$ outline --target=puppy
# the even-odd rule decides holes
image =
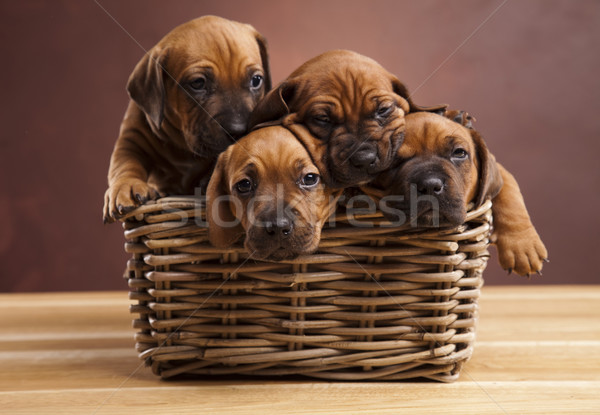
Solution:
[[[246,132],[249,115],[257,103],[271,87],[270,75],[265,40],[252,26],[213,16],[205,16],[176,27],[145,55],[135,68],[128,81],[127,90],[131,97],[110,162],[103,214],[105,223],[113,221],[147,200],[166,194],[191,194],[203,178],[208,178],[218,154]]]
[[[252,258],[268,260],[290,260],[300,255],[313,253],[319,245],[322,226],[334,210],[341,192],[330,189],[322,182],[319,170],[311,155],[318,151],[312,146],[316,140],[303,126],[294,126],[290,129],[280,126],[270,126],[253,131],[219,156],[216,167],[208,185],[207,194],[207,218],[210,242],[216,247],[225,248],[230,246],[245,234],[244,244]]]
[[[489,199],[500,205],[493,211],[495,227],[492,239],[496,241],[501,265],[522,275],[541,271],[547,252],[529,217],[520,192],[513,177],[498,164],[477,132],[441,115],[421,112],[406,115],[406,134],[404,143],[397,152],[394,165],[375,179],[370,186],[376,189],[378,195],[393,195],[393,197],[381,199],[380,205],[387,218],[393,221],[410,219],[414,225],[425,226],[459,225],[463,223],[470,203],[479,206]],[[374,194],[369,188],[363,188],[367,194]]]
[[[289,124],[302,124],[316,137],[321,140],[325,150],[325,169],[321,172],[329,187],[341,188],[367,183],[382,171],[390,167],[395,155],[402,143],[404,135],[404,115],[410,112],[423,110],[444,112],[445,105],[427,108],[421,107],[412,102],[405,86],[395,77],[373,60],[354,52],[343,50],[334,50],[315,57],[301,66],[276,88],[268,93],[255,109],[250,119],[250,127],[284,117],[283,122]]]

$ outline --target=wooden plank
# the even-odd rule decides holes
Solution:
[[[0,332],[3,336],[37,334],[44,334],[48,336],[54,336],[70,333],[93,333],[100,335],[107,332],[111,333],[118,331],[125,333],[127,331],[133,332],[131,328],[133,316],[128,312],[131,302],[128,298],[127,292],[104,292],[84,293],[74,292],[70,293],[0,294]]]
[[[527,287],[487,287],[483,289],[480,301],[480,320],[477,330],[477,339],[483,341],[543,341],[600,340],[600,286],[529,286]]]
[[[600,341],[517,341],[493,342],[477,341],[475,347],[473,357],[465,366],[461,374],[461,380],[491,381],[533,381],[556,380],[574,381],[581,380],[600,381]]]
[[[565,286],[532,286],[528,287],[484,287],[480,304],[480,317],[474,356],[465,366],[458,382],[451,384],[397,382],[356,382],[340,383],[306,379],[298,380],[246,379],[239,377],[186,381],[160,381],[138,359],[134,347],[127,293],[0,294],[0,403],[0,413],[15,414],[35,413],[44,414],[198,413],[204,411],[212,414],[273,413],[317,414],[321,413],[394,414],[403,409],[409,413],[459,413],[463,414],[512,413],[600,413],[600,317],[600,286],[573,287]]]
[[[100,415],[117,414],[196,414],[200,413],[221,414],[323,414],[334,415],[347,413],[366,415],[409,413],[414,414],[507,414],[517,413],[540,414],[597,414],[600,410],[597,392],[600,388],[600,382],[546,382],[542,381],[506,382],[476,382],[448,384],[410,383],[380,383],[276,382],[257,383],[212,381],[186,386],[163,386],[132,388],[45,390],[18,392],[0,392],[0,399],[3,403],[2,410],[12,414],[46,414],[79,415],[83,413]]]
[[[0,378],[0,390],[5,391],[48,389],[94,388],[115,387],[122,381],[128,387],[135,387],[164,384],[138,359],[133,348],[115,348],[102,349],[58,350],[40,351],[36,350],[0,352],[0,366],[3,374]],[[476,345],[474,356],[463,368],[459,382],[480,381],[579,381],[600,381],[600,371],[597,366],[600,361],[600,342],[481,342]],[[186,385],[186,382],[168,381],[167,384]],[[258,384],[264,380],[254,378]],[[243,377],[237,379],[249,379]]]

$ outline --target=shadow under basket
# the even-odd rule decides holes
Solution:
[[[298,375],[337,380],[394,380],[420,378],[449,382],[457,380],[462,366],[472,355],[478,311],[477,303],[489,254],[487,250],[492,220],[490,202],[468,213],[466,223],[456,228],[415,228],[408,225],[392,227],[378,213],[351,218],[340,213],[324,227],[318,252],[283,262],[268,262],[251,259],[241,243],[227,250],[213,248],[208,242],[206,225],[202,224],[203,208],[199,200],[189,197],[171,197],[147,203],[123,218],[127,252],[132,254],[125,275],[129,282],[132,313],[140,316],[133,320],[139,357],[164,379],[178,375]]]

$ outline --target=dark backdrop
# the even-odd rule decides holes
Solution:
[[[109,158],[128,99],[124,85],[137,60],[172,27],[203,14],[214,14],[252,24],[268,39],[274,83],[279,82],[305,60],[332,48],[349,48],[374,58],[408,85],[417,103],[429,104],[446,102],[475,114],[478,126],[498,160],[517,176],[535,224],[549,249],[551,261],[545,268],[543,277],[534,277],[530,282],[514,276],[506,276],[497,264],[494,250],[486,275],[487,284],[598,283],[597,267],[599,220],[600,81],[600,2],[593,0],[466,1],[355,1],[351,0],[253,1],[86,1],[20,2],[0,1],[1,116],[0,135],[0,291],[127,289],[121,275],[128,256],[122,252],[123,234],[119,224],[102,226],[101,209]]]

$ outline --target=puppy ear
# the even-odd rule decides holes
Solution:
[[[209,240],[212,245],[218,248],[227,248],[237,241],[244,231],[239,221],[232,212],[229,198],[230,194],[226,171],[231,152],[231,147],[220,155],[213,173],[211,177],[207,188],[206,209],[207,220],[209,228]]]
[[[476,130],[471,130],[471,136],[475,145],[479,164],[478,170],[479,176],[479,184],[477,193],[474,202],[476,206],[480,206],[488,199],[493,199],[500,191],[503,185],[503,180],[495,158],[489,151],[481,135]]]
[[[272,87],[272,83],[270,70],[269,59],[267,49],[267,42],[265,38],[257,32],[255,36],[259,47],[264,75],[264,83],[265,91],[270,91]]]
[[[309,154],[313,163],[314,163],[319,170],[319,173],[324,184],[330,188],[334,188],[335,184],[329,170],[327,153],[327,146],[326,142],[313,136],[305,126],[296,122],[295,114],[291,114],[282,120],[282,125],[292,132],[295,136],[303,145]]]
[[[392,77],[392,86],[395,93],[401,97],[406,101],[406,108],[403,107],[405,113],[414,112],[424,111],[429,112],[433,112],[438,114],[443,115],[445,111],[448,106],[447,104],[441,104],[439,105],[426,107],[415,104],[410,97],[408,90],[404,84],[399,81],[396,77]]]
[[[288,105],[294,96],[296,87],[294,82],[290,81],[284,81],[276,88],[267,93],[259,102],[251,114],[249,120],[249,130],[251,130],[258,125],[266,122],[279,120],[282,117],[290,113],[290,110]]]
[[[137,104],[156,126],[160,128],[164,114],[164,107],[166,96],[164,81],[164,67],[167,55],[166,50],[155,47],[144,56],[137,64],[128,81],[127,90],[132,100]]]

